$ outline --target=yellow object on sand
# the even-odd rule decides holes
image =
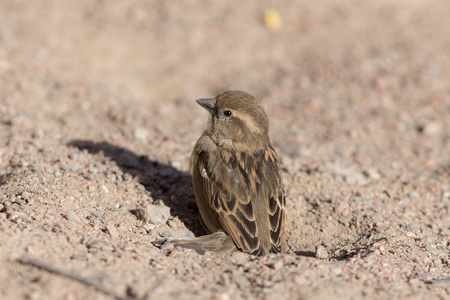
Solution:
[[[281,20],[280,16],[276,10],[272,9],[266,9],[264,12],[264,21],[267,28],[274,30],[279,29],[281,26]]]

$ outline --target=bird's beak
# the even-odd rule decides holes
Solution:
[[[212,115],[214,115],[216,111],[215,102],[215,98],[203,98],[205,99],[200,99],[196,100],[196,102],[208,111]]]

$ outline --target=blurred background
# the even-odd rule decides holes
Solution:
[[[450,28],[447,24],[450,4],[445,0],[349,1],[320,0],[312,2],[303,0],[287,1],[233,1],[215,2],[198,0],[192,1],[49,1],[15,1],[1,0],[0,57],[5,68],[7,54],[42,65],[62,79],[103,84],[114,90],[126,90],[137,97],[147,98],[182,99],[210,96],[214,92],[231,88],[251,91],[261,96],[306,101],[313,99],[319,104],[339,97],[368,98],[372,95],[351,95],[355,85],[368,86],[379,94],[381,88],[397,84],[400,76],[410,81],[401,84],[413,84],[420,79],[440,84],[432,78],[448,78]],[[345,84],[348,88],[347,95],[333,95],[333,87]]]
[[[372,151],[376,144],[403,139],[407,130],[431,133],[440,144],[449,138],[445,131],[448,124],[450,63],[450,3],[444,0],[346,1],[321,0],[317,1],[232,1],[216,2],[196,0],[184,1],[12,1],[2,0],[0,14],[0,72],[35,67],[63,83],[96,86],[125,96],[123,102],[134,100],[145,109],[158,109],[161,122],[172,124],[180,120],[180,114],[173,111],[172,106],[191,111],[194,99],[213,96],[227,89],[241,89],[254,94],[262,101],[272,122],[275,141],[289,157],[319,153],[322,149],[310,147],[306,141],[315,140],[322,143],[332,140],[346,157],[365,150],[364,145],[355,150],[348,145],[355,139],[371,144],[366,150]],[[185,133],[181,127],[167,125],[165,135],[179,135]],[[196,109],[193,116],[199,127],[204,125],[204,115]],[[379,142],[365,141],[363,137],[389,139]],[[386,144],[378,148],[380,156],[385,153]],[[441,157],[434,146],[428,150]],[[374,128],[386,130],[378,134]],[[82,101],[76,97],[69,101]]]

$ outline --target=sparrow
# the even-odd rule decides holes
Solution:
[[[188,240],[173,240],[169,242],[202,253],[207,250],[218,253],[238,250],[259,256],[269,253],[278,253],[282,251],[285,234],[284,226],[285,220],[285,200],[281,172],[281,165],[277,154],[271,145],[268,134],[269,126],[268,118],[263,108],[251,94],[241,91],[227,91],[213,98],[195,100],[195,101],[210,113],[206,129],[195,144],[190,161],[190,171],[192,175],[192,184],[198,208],[205,226],[211,234]]]
[[[191,239],[171,239],[164,241],[174,245],[193,249],[201,254],[207,251],[215,253],[226,253],[238,250],[259,256],[269,253],[278,253],[283,250],[285,233],[284,227],[285,219],[285,199],[281,174],[281,165],[277,154],[270,143],[269,136],[269,121],[263,108],[250,93],[239,91],[228,91],[213,98],[195,100],[210,113],[206,129],[196,143],[192,152],[190,163],[190,169],[195,197],[205,227],[211,234]]]

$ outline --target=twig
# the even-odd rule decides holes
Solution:
[[[57,268],[38,260],[27,256],[23,256],[16,261],[26,265],[30,265],[64,277],[71,279],[92,287],[104,293],[113,297],[118,300],[130,300],[134,299],[127,296],[122,296],[108,289],[102,285],[90,279],[79,276]]]

